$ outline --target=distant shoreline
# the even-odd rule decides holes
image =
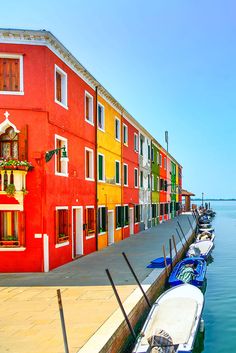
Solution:
[[[207,198],[203,200],[203,202],[212,201],[236,201],[236,200],[235,198],[229,199],[220,199],[222,198],[216,199]],[[191,198],[191,201],[202,201],[202,199],[200,198]]]

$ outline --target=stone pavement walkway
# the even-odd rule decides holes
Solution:
[[[57,300],[56,289],[61,289],[70,353],[76,353],[94,334],[115,311],[119,307],[105,273],[106,267],[110,270],[122,301],[129,297],[137,287],[133,277],[121,253],[125,252],[141,282],[151,273],[152,269],[146,269],[147,264],[153,259],[162,255],[162,244],[168,247],[169,239],[174,233],[177,242],[176,228],[178,219],[186,235],[190,231],[190,226],[188,218],[193,222],[192,215],[182,215],[174,219],[149,229],[100,251],[88,255],[47,273],[28,273],[0,274],[0,299],[1,303],[0,314],[0,353],[64,353],[64,349]]]

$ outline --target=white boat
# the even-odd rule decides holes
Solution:
[[[213,233],[214,232],[214,228],[212,227],[210,228],[199,228],[199,232],[201,233],[204,232],[208,232]]]
[[[204,297],[200,289],[190,284],[181,284],[170,289],[163,293],[156,301],[153,305],[136,343],[133,353],[150,353],[159,352],[156,347],[162,347],[163,352],[187,353],[192,352],[196,336],[199,328],[204,302]]]
[[[208,231],[205,230],[204,232],[198,234],[196,238],[196,242],[202,241],[205,240],[211,240],[213,243],[215,238],[215,234],[213,231],[212,233]]]
[[[211,240],[201,240],[190,245],[186,255],[186,257],[192,257],[196,256],[198,257],[200,256],[204,258],[205,259],[207,259],[211,252],[213,248],[214,244]]]

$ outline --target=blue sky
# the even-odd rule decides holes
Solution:
[[[136,119],[164,146],[164,131],[169,130],[169,152],[183,165],[183,187],[201,196],[202,191],[208,197],[236,197],[236,185],[235,181],[236,169],[236,131],[236,22],[235,18],[236,4],[234,0],[185,0],[121,1],[94,0],[40,1],[13,0],[1,3],[1,27],[6,28],[46,29],[51,31]]]

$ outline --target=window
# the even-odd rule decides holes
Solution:
[[[160,215],[164,215],[164,204],[160,204]]]
[[[20,243],[19,230],[19,225],[18,216],[19,212],[17,211],[0,211],[0,246],[15,246],[24,245]]]
[[[168,158],[164,157],[164,169],[168,168],[167,167],[167,159]]]
[[[143,188],[143,171],[140,171],[140,188]]]
[[[141,222],[140,221],[140,205],[135,205],[134,219],[135,223]]]
[[[159,189],[159,177],[157,177],[157,189],[156,187],[157,191],[159,191],[160,187]]]
[[[140,136],[140,155],[143,156],[143,145],[144,141],[142,136]]]
[[[135,132],[134,134],[134,151],[137,152],[138,152],[138,136]]]
[[[64,158],[62,154],[63,152],[63,147],[65,147],[66,152],[67,150],[67,139],[64,138],[57,135],[55,137],[55,149],[58,149],[58,151],[55,157],[55,174],[57,175],[68,176],[68,158]]]
[[[12,127],[10,127],[6,129],[5,133],[0,136],[0,157],[1,159],[5,159],[9,158],[18,159],[18,135]]]
[[[23,55],[3,54],[1,52],[0,57],[0,94],[24,94],[23,89]]]
[[[93,120],[93,96],[91,95],[87,92],[85,92],[85,120],[89,123],[93,125],[94,121]]]
[[[119,228],[123,227],[124,225],[124,207],[122,206],[117,206],[116,209],[116,229]]]
[[[128,144],[128,128],[124,123],[123,125],[123,142],[124,144]]]
[[[93,150],[89,149],[90,148],[85,148],[85,179],[90,180],[94,180],[94,165],[93,154]]]
[[[157,164],[159,164],[160,160],[160,156],[158,150],[157,152]]]
[[[162,156],[163,155],[159,154],[160,159],[159,157],[159,163],[162,168]]]
[[[98,180],[101,181],[105,181],[105,170],[104,155],[100,154],[98,154]]]
[[[152,146],[151,153],[151,159],[153,163],[154,161],[154,150]]]
[[[169,204],[167,203],[165,203],[165,214],[168,214],[169,212]]]
[[[55,102],[65,107],[67,107],[67,74],[61,69],[56,65],[55,66]]]
[[[148,145],[148,160],[152,159],[151,158],[151,148],[149,144]]]
[[[154,182],[154,175],[152,175],[152,191],[156,190],[155,189]]]
[[[126,227],[129,223],[129,208],[127,204],[125,207],[124,205],[124,224]]]
[[[124,182],[124,186],[128,186],[128,166],[129,165],[125,164],[123,166],[123,174]]]
[[[137,188],[138,188],[138,169],[135,168],[134,171],[134,187]]]
[[[57,208],[56,211],[56,244],[68,241],[69,237],[68,224],[69,226],[68,219],[69,219],[68,214],[68,209],[66,208]]]
[[[120,141],[120,120],[117,118],[115,118],[115,136],[116,140]]]
[[[89,236],[95,233],[95,222],[94,207],[87,207],[86,210],[86,236]]]
[[[98,104],[98,128],[103,131],[105,131],[105,121],[104,106],[99,103]]]
[[[157,205],[156,204],[152,204],[152,218],[156,218],[157,216]]]
[[[150,174],[148,174],[148,190],[150,190]]]
[[[98,231],[99,233],[103,233],[107,231],[107,217],[108,209],[105,207],[99,207],[98,210]]]
[[[144,220],[143,216],[144,214],[144,205],[140,205],[140,222],[143,222]]]
[[[120,184],[120,161],[115,161],[115,176],[116,184]]]

